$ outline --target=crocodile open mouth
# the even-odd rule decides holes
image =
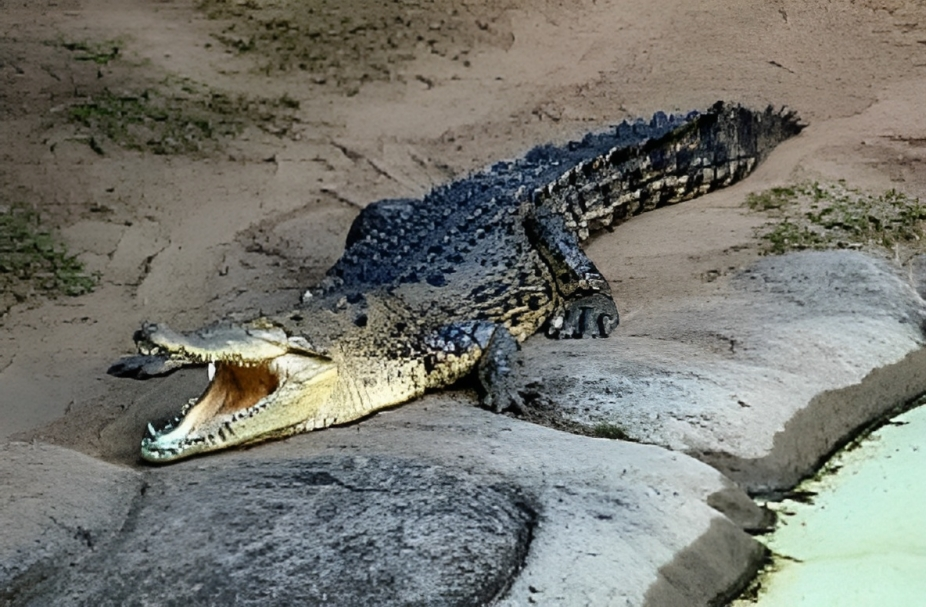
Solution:
[[[183,407],[177,416],[161,429],[157,430],[149,423],[146,435],[142,442],[142,452],[146,459],[163,460],[197,444],[224,442],[235,435],[232,423],[242,418],[255,415],[266,405],[267,397],[277,389],[280,379],[271,370],[269,364],[242,366],[226,363],[210,363],[208,365],[210,382],[203,394],[197,399],[193,399]],[[212,433],[204,432],[207,425],[212,426],[219,422]]]
[[[152,462],[167,462],[204,452],[294,433],[299,425],[312,419],[311,411],[326,397],[337,374],[335,365],[329,358],[300,350],[287,350],[291,341],[276,336],[271,344],[263,333],[246,332],[236,328],[213,330],[206,338],[201,334],[177,334],[163,327],[147,325],[138,339],[141,351],[183,358],[192,362],[206,362],[209,382],[202,395],[191,400],[179,410],[179,414],[159,429],[149,423],[141,444],[141,457]]]

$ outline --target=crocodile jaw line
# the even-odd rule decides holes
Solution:
[[[217,450],[293,433],[300,424],[312,418],[313,414],[327,398],[337,377],[336,365],[329,359],[302,354],[287,353],[265,361],[208,363],[209,384],[203,394],[183,407],[179,415],[159,431],[150,424],[141,444],[141,455],[147,461],[161,463],[173,461],[199,453]]]

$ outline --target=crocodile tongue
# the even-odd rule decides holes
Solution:
[[[221,416],[234,416],[240,411],[249,409],[276,390],[281,379],[271,369],[271,364],[261,364],[250,366],[221,363],[210,363],[210,367],[215,369],[206,390],[197,402],[185,415],[182,422],[174,431],[188,434],[203,425],[207,420]]]

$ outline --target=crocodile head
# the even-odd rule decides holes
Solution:
[[[214,325],[192,333],[180,334],[163,325],[147,324],[134,336],[141,354],[167,357],[189,364],[207,364],[209,384],[199,399],[191,399],[170,422],[158,430],[150,423],[141,444],[141,457],[152,462],[168,462],[196,454],[288,435],[301,431],[316,418],[327,401],[337,380],[337,366],[330,358],[318,353],[301,337],[290,337],[281,328],[255,325]]]

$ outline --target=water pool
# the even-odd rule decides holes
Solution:
[[[763,575],[757,599],[739,599],[731,607],[788,607],[815,606],[861,607],[926,606],[926,406],[919,406],[896,417],[851,448],[838,453],[816,478],[802,484],[797,491],[815,494],[806,502],[788,500],[768,505],[779,512],[779,524],[775,531],[761,539],[774,554],[774,565]]]

